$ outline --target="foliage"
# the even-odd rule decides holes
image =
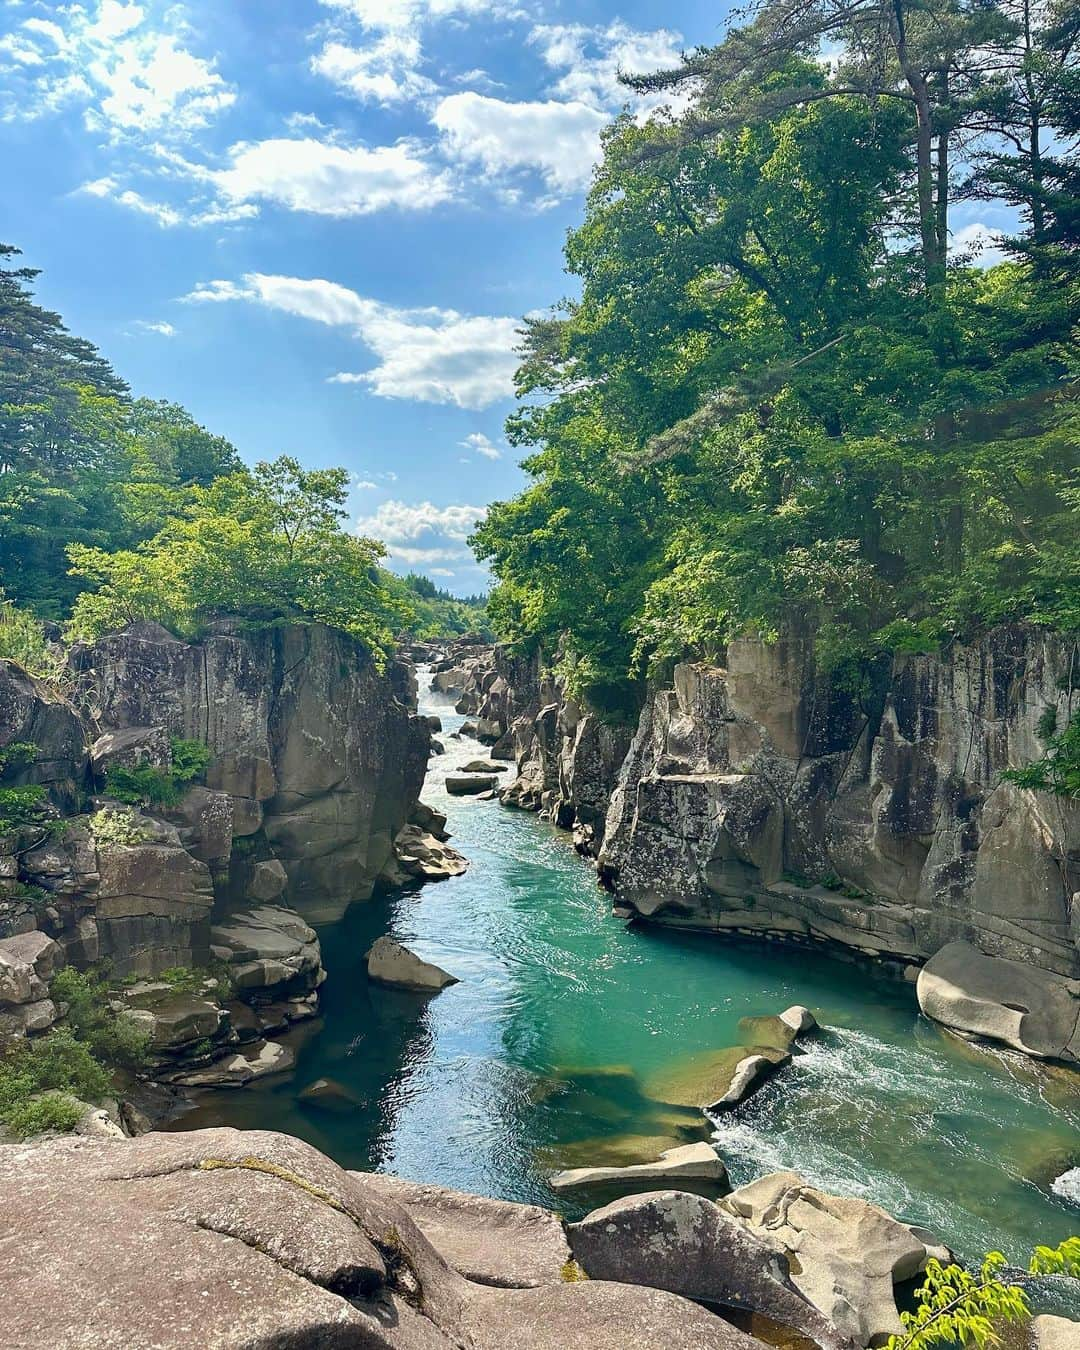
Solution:
[[[46,1129],[71,1129],[81,1113],[74,1106],[72,1098],[93,1102],[107,1095],[110,1085],[109,1075],[84,1043],[77,1039],[70,1028],[58,1027],[38,1039],[13,1041],[0,1059],[0,1123],[19,1138]],[[42,1093],[60,1094],[56,1097],[34,1098]]]
[[[197,635],[208,621],[222,614],[237,614],[258,625],[299,618],[326,623],[361,641],[380,659],[392,649],[394,629],[408,619],[408,610],[391,595],[377,562],[384,550],[380,543],[341,531],[349,476],[343,469],[305,470],[295,459],[283,457],[215,479],[208,487],[192,487],[188,504],[151,538],[134,548],[112,552],[75,543],[67,549],[74,574],[84,577],[95,588],[80,595],[73,612],[72,631],[90,639],[139,619],[153,619],[185,637]]]
[[[1052,722],[1045,712],[1040,722],[1040,733],[1044,734],[1045,752],[1041,758],[1020,768],[1005,770],[1001,775],[1002,780],[1023,788],[1050,792],[1058,796],[1080,800],[1080,711],[1075,712],[1063,730],[1057,731],[1056,709],[1047,709],[1054,714]]]
[[[154,979],[167,984],[177,992],[193,993],[198,992],[202,989],[205,982],[206,972],[184,967],[173,967],[160,972]]]
[[[128,805],[152,804],[170,806],[180,801],[188,785],[203,774],[211,758],[211,752],[205,744],[199,741],[170,738],[171,766],[167,771],[147,762],[131,766],[113,765],[106,772],[106,791],[109,796]]]
[[[149,836],[149,829],[146,823],[130,812],[103,807],[89,816],[88,822],[91,833],[97,845],[112,845],[130,847],[145,842]]]
[[[1007,1262],[1000,1252],[991,1252],[986,1256],[978,1273],[974,1274],[956,1265],[945,1265],[933,1259],[928,1262],[924,1284],[916,1293],[917,1310],[900,1313],[905,1332],[890,1337],[885,1350],[924,1350],[932,1345],[992,1346],[999,1343],[998,1329],[1005,1324],[1025,1320],[1029,1311],[1026,1296],[1020,1287],[1003,1283],[999,1277]]]
[[[421,639],[451,638],[468,633],[477,633],[489,638],[493,637],[488,620],[485,596],[458,597],[438,587],[428,577],[410,572],[404,578],[387,574],[384,583],[410,613],[402,631],[405,635]]]
[[[528,322],[509,440],[532,450],[523,465],[534,481],[514,500],[493,504],[472,542],[498,578],[488,606],[494,628],[508,641],[558,652],[575,692],[608,712],[639,700],[645,677],[686,656],[720,658],[732,637],[798,631],[815,636],[821,667],[862,695],[871,692],[873,663],[894,653],[925,653],[998,622],[1024,620],[1065,630],[1080,629],[1080,343],[1080,273],[1051,263],[1046,248],[1028,249],[1038,225],[1009,242],[1016,259],[981,269],[960,250],[947,259],[948,211],[961,179],[951,155],[981,164],[1015,120],[1025,69],[1038,63],[1044,130],[1072,125],[1056,88],[1077,87],[1076,43],[1041,12],[1024,26],[1020,0],[880,4],[880,0],[765,0],[716,49],[695,51],[679,69],[627,81],[642,90],[678,88],[691,105],[686,117],[621,118],[609,129],[582,223],[567,239],[567,269],[580,280],[580,297]],[[835,71],[804,58],[825,37],[846,53]],[[1075,140],[1063,139],[1054,153],[1073,164]],[[927,134],[936,170],[927,180]],[[1031,145],[1017,133],[1030,170]]]
[[[0,786],[0,836],[13,833],[25,827],[33,826],[51,834],[59,822],[48,819],[46,791],[38,783],[12,786]],[[6,746],[0,747],[0,781],[6,775],[32,764],[37,754],[37,746],[27,742],[9,742]]]
[[[1035,1248],[1029,1264],[1029,1271],[1034,1274],[1060,1275],[1080,1279],[1080,1236],[1074,1236],[1064,1240],[1056,1249],[1040,1245]]]
[[[46,642],[41,623],[28,611],[20,609],[4,598],[0,589],[0,657],[14,662],[32,676],[56,684],[61,680],[62,660],[57,651]]]
[[[86,1047],[96,1060],[107,1066],[137,1069],[144,1064],[149,1046],[149,1034],[129,1019],[115,1013],[110,1006],[108,984],[100,972],[80,972],[69,966],[58,972],[51,981],[50,996],[67,1006],[65,1022],[78,1042]]]

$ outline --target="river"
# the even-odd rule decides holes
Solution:
[[[970,1260],[992,1247],[1023,1263],[1035,1242],[1055,1244],[1080,1228],[1080,1210],[1048,1192],[1048,1181],[1080,1152],[1080,1075],[968,1045],[920,1017],[910,986],[882,981],[871,969],[797,949],[744,944],[650,928],[627,928],[610,915],[610,901],[563,834],[532,815],[445,793],[446,772],[487,753],[475,740],[447,738],[465,719],[430,691],[421,670],[421,710],[442,716],[447,753],[433,760],[423,799],[448,815],[454,843],[472,863],[465,876],[353,907],[340,923],[320,929],[327,978],[321,1024],[297,1035],[297,1070],[238,1092],[212,1094],[180,1122],[185,1127],[219,1123],[285,1130],[304,1137],[350,1168],[371,1168],[508,1199],[546,1204],[575,1217],[581,1206],[551,1191],[545,1177],[554,1167],[604,1159],[629,1160],[704,1134],[709,1127],[695,1112],[674,1111],[650,1097],[650,1081],[678,1060],[738,1043],[738,1019],[803,1003],[811,1008],[826,1031],[749,1102],[711,1129],[735,1184],[786,1167],[826,1189],[860,1195],[934,1231]],[[371,941],[387,930],[462,980],[430,1001],[367,984],[363,957]],[[302,1089],[324,1075],[340,1085],[343,1095],[330,1104],[302,1101]]]

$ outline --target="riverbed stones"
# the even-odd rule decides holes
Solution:
[[[568,1233],[575,1258],[590,1278],[661,1288],[693,1299],[762,1315],[808,1338],[824,1350],[857,1350],[853,1342],[842,1336],[791,1282],[788,1260],[775,1245],[762,1239],[706,1198],[684,1191],[664,1190],[622,1198],[590,1213],[583,1221],[569,1225]]]
[[[448,1267],[402,1206],[299,1140],[268,1132],[215,1129],[107,1140],[67,1138],[0,1148],[0,1275],[5,1293],[3,1341],[8,1350],[73,1350],[91,1344],[110,1350],[205,1347],[363,1346],[367,1350],[452,1350],[465,1344],[511,1350],[760,1350],[760,1344],[678,1295],[595,1280],[505,1290],[474,1284]]]
[[[433,994],[459,982],[457,978],[441,968],[420,958],[408,948],[387,935],[376,940],[367,953],[367,968],[369,979],[379,983],[423,993]]]
[[[508,772],[508,766],[504,763],[496,763],[490,760],[479,759],[471,761],[463,766],[462,773],[467,774],[481,774],[488,775]]]
[[[894,1294],[895,1284],[912,1278],[925,1268],[929,1248],[911,1229],[863,1199],[830,1195],[806,1184],[796,1172],[778,1172],[762,1177],[716,1203],[745,1224],[754,1235],[789,1255],[792,1284],[827,1318],[841,1336],[860,1346],[875,1344],[902,1330]]]
[[[537,1206],[512,1203],[381,1174],[364,1177],[367,1185],[403,1207],[442,1258],[462,1275],[478,1283],[505,1288],[521,1288],[560,1283],[571,1252],[561,1223],[553,1213]]]
[[[1080,1062],[1080,981],[1066,981],[1029,964],[985,955],[964,941],[956,941],[940,949],[921,970],[916,987],[921,1010],[928,1017],[962,1033],[1001,1042],[1034,1057]]]
[[[632,1185],[638,1187],[643,1184],[699,1180],[723,1185],[726,1181],[727,1173],[723,1162],[709,1142],[699,1142],[664,1150],[658,1159],[651,1162],[621,1167],[583,1167],[556,1172],[548,1182],[556,1190],[604,1184]]]

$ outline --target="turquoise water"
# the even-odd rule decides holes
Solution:
[[[472,862],[466,876],[353,908],[342,922],[321,931],[327,979],[322,1026],[301,1034],[296,1072],[240,1092],[211,1095],[181,1126],[221,1123],[287,1130],[307,1138],[350,1168],[373,1168],[515,1200],[545,1203],[572,1215],[589,1201],[556,1197],[545,1181],[551,1168],[607,1157],[629,1160],[707,1133],[710,1127],[697,1112],[666,1107],[654,1100],[652,1080],[686,1057],[738,1044],[740,1019],[806,1003],[827,1031],[713,1135],[735,1183],[785,1167],[828,1189],[863,1195],[906,1219],[929,1227],[969,1258],[993,1246],[1020,1260],[1036,1241],[1055,1243],[1080,1228],[1080,1212],[1041,1189],[1080,1152],[1080,1076],[965,1045],[919,1017],[910,986],[882,982],[867,969],[798,950],[745,945],[649,928],[629,930],[610,916],[610,902],[564,835],[532,816],[487,803],[448,797],[441,785],[447,768],[486,753],[475,742],[444,738],[449,754],[434,761],[423,799],[448,812],[454,843]],[[430,1001],[367,985],[362,954],[387,929],[462,980]],[[325,1075],[344,1091],[332,1110],[297,1098],[304,1087]],[[447,733],[464,721],[425,695],[426,710],[441,713]]]

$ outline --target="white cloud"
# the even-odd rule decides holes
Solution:
[[[149,321],[137,320],[136,326],[146,332],[153,333],[165,337],[172,337],[176,335],[177,331],[175,327],[170,323],[166,321]]]
[[[483,433],[470,433],[460,444],[467,449],[473,450],[478,454],[493,461],[501,459],[502,451]]]
[[[431,567],[429,570],[430,575],[442,577],[452,577],[456,575],[454,570],[443,567]]]
[[[460,17],[500,17],[513,12],[513,7],[495,0],[319,0],[324,7],[354,17],[366,28],[387,31],[413,30],[424,21]]]
[[[580,24],[556,25],[537,25],[530,32],[528,41],[539,49],[548,68],[563,72],[550,91],[559,97],[609,111],[630,103],[641,106],[636,96],[618,81],[619,74],[641,74],[678,65],[682,49],[682,35],[676,31],[664,29],[640,31],[617,20],[605,27],[592,27]],[[645,101],[647,108],[669,101],[665,98]]]
[[[391,500],[380,505],[374,513],[356,520],[357,533],[382,540],[386,545],[391,559],[410,565],[471,561],[472,556],[466,541],[487,512],[487,506],[455,505],[437,506],[429,501],[411,504],[398,500]]]
[[[377,489],[377,484],[373,481],[369,479],[357,479],[353,484],[354,488],[361,490]]]
[[[80,193],[113,201],[120,205],[152,218],[163,228],[171,228],[183,223],[184,216],[174,208],[166,204],[149,200],[133,189],[121,189],[114,178],[106,176],[99,179],[86,182],[76,191]]]
[[[971,260],[973,266],[981,268],[989,268],[1005,260],[1007,255],[1001,246],[1001,233],[980,222],[972,222],[953,232],[951,240],[950,251],[954,254],[968,253],[972,255]]]
[[[378,362],[372,369],[359,372],[341,371],[330,377],[331,383],[364,385],[379,397],[408,399],[478,409],[512,395],[519,321],[511,317],[471,316],[436,308],[401,309],[366,297],[329,280],[250,273],[239,283],[220,279],[201,284],[184,299],[206,303],[243,300],[326,325],[346,328],[373,353]]]
[[[587,186],[600,149],[600,132],[609,119],[606,113],[584,103],[552,100],[514,103],[469,91],[451,95],[439,101],[432,120],[442,135],[445,150],[456,159],[480,165],[488,174],[500,175],[522,170],[536,170],[552,192],[565,193]]]
[[[361,47],[351,47],[339,41],[328,41],[310,63],[314,72],[327,78],[341,90],[361,100],[387,105],[433,93],[438,87],[418,70],[422,60],[419,39],[412,33],[389,32]]]
[[[76,4],[56,8],[57,21],[27,18],[0,42],[0,71],[7,86],[0,113],[4,120],[29,119],[45,115],[69,103],[83,103],[86,125],[115,137],[146,132],[178,137],[204,126],[236,102],[236,92],[215,69],[215,60],[194,54],[186,45],[187,35],[179,9],[166,10],[160,26],[152,22],[143,6],[118,0],[101,0],[93,7]]]
[[[419,143],[405,138],[392,145],[372,147],[340,145],[312,138],[272,139],[235,145],[230,151],[231,165],[223,170],[187,166],[197,176],[212,184],[226,201],[233,204],[270,201],[292,210],[339,217],[360,216],[390,207],[419,210],[429,208],[453,197],[453,185],[447,172],[433,168]]]

